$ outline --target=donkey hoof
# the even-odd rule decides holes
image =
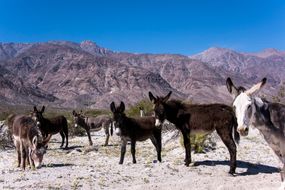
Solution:
[[[233,176],[234,178],[235,174],[234,176],[235,172],[234,170],[231,170],[228,172],[229,176]]]
[[[122,163],[124,162],[119,162],[120,165],[124,164]]]
[[[136,164],[136,161],[133,161],[133,164]]]
[[[189,160],[185,160],[185,166],[187,166],[188,167],[191,163],[191,161]]]

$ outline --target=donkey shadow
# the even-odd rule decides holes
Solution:
[[[66,163],[68,164],[64,164],[60,163],[62,164],[46,164],[48,165],[44,164],[43,163],[42,167],[47,168],[52,168],[65,167],[74,166],[74,164],[70,164]]]
[[[243,161],[237,161],[237,167],[240,168],[246,168],[248,169],[244,172],[238,173],[235,174],[239,176],[256,175],[260,173],[270,174],[275,173],[279,173],[280,171],[280,169],[276,167],[260,164],[254,164],[249,162]],[[229,165],[229,161],[221,161],[213,160],[215,161],[208,160],[204,160],[206,161],[199,161],[195,162],[195,166],[203,165],[208,166],[225,165]]]
[[[73,145],[75,146],[70,146],[66,148],[65,147],[63,148],[48,148],[48,150],[69,150],[80,149],[84,147],[85,146],[79,145]]]

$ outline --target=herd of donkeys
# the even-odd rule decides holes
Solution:
[[[185,151],[185,165],[189,166],[191,159],[190,133],[210,133],[215,130],[226,146],[230,154],[230,168],[229,173],[234,175],[236,168],[236,144],[240,139],[240,135],[244,136],[248,134],[249,126],[253,126],[260,130],[269,145],[280,159],[283,164],[281,171],[282,188],[284,189],[285,179],[285,105],[270,102],[255,95],[266,83],[266,78],[254,85],[249,89],[239,86],[235,86],[229,77],[226,81],[227,88],[233,98],[233,102],[232,106],[221,104],[188,104],[178,100],[170,99],[171,91],[164,97],[155,96],[149,91],[149,98],[153,105],[153,113],[148,116],[138,117],[128,117],[125,113],[125,105],[122,101],[117,107],[113,101],[110,106],[113,116],[101,115],[95,118],[84,116],[84,114],[73,111],[73,115],[75,127],[80,126],[86,130],[90,145],[92,145],[90,133],[91,129],[99,130],[104,127],[106,138],[105,145],[108,144],[109,137],[113,132],[113,127],[116,133],[121,139],[121,152],[119,164],[123,164],[127,143],[130,142],[132,158],[133,163],[136,163],[135,150],[136,142],[150,139],[155,147],[157,154],[157,160],[161,163],[161,150],[162,146],[161,141],[162,136],[161,132],[163,124],[166,121],[173,123],[177,129],[182,132]],[[66,139],[65,148],[68,148],[68,124],[65,116],[59,116],[47,119],[42,115],[45,109],[44,105],[40,111],[35,107],[31,115],[10,115],[7,120],[17,152],[18,160],[18,167],[25,169],[26,163],[33,167],[39,168],[40,167],[50,139],[53,134],[60,133],[62,140],[62,148]]]

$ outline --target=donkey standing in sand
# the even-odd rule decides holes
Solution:
[[[9,125],[13,127],[12,128],[13,140],[16,148],[18,159],[18,167],[20,167],[21,166],[23,170],[25,170],[26,162],[33,168],[35,167],[37,168],[41,167],[42,160],[47,148],[47,144],[50,139],[51,135],[50,135],[45,139],[43,140],[41,133],[36,125],[35,121],[30,117],[22,115],[15,115],[14,117],[9,118]]]
[[[279,158],[283,164],[283,167],[281,171],[282,189],[285,189],[285,105],[277,103],[272,103],[255,96],[253,95],[256,93],[264,86],[266,82],[266,78],[262,79],[262,81],[256,84],[247,90],[243,87],[236,87],[229,77],[226,82],[228,90],[233,96],[234,98],[233,106],[235,110],[236,115],[238,124],[238,131],[243,135],[248,135],[248,130],[250,125],[256,127],[263,135],[268,144]]]
[[[184,142],[185,152],[185,165],[188,166],[191,162],[191,158],[190,133],[202,132],[207,134],[213,132],[215,129],[228,149],[230,154],[230,169],[229,173],[231,174],[235,173],[236,165],[236,147],[235,140],[238,144],[239,139],[239,135],[235,128],[237,128],[236,119],[233,111],[231,107],[226,105],[220,104],[196,105],[187,104],[177,100],[169,100],[171,93],[170,91],[165,97],[154,97],[150,91],[149,93],[149,97],[154,106],[155,117],[156,119],[155,125],[158,126],[166,120],[167,120],[174,124],[182,133]],[[234,140],[232,135],[234,131]]]
[[[50,134],[53,135],[59,133],[61,133],[60,134],[62,138],[62,142],[60,148],[62,148],[64,144],[64,139],[66,139],[66,144],[65,149],[68,148],[68,128],[67,119],[63,116],[62,115],[51,118],[48,119],[43,117],[43,114],[45,110],[45,106],[42,107],[41,111],[38,111],[36,106],[34,106],[34,110],[32,113],[32,118],[36,121],[37,125],[42,133],[43,136],[45,137]]]
[[[90,146],[94,145],[93,144],[90,133],[90,131],[95,131],[95,132],[99,131],[103,128],[105,132],[106,138],[104,146],[107,146],[109,141],[110,134],[113,135],[112,118],[110,116],[106,115],[100,115],[96,117],[89,117],[85,116],[80,113],[77,113],[74,109],[73,112],[72,112],[75,125],[75,127],[81,126],[82,127],[86,130],[88,137]]]
[[[127,117],[124,112],[125,110],[125,106],[123,102],[121,102],[120,106],[116,107],[114,102],[110,103],[110,108],[113,114],[113,118],[114,120],[113,124],[115,127],[116,134],[121,137],[122,144],[121,145],[121,154],[119,164],[123,164],[125,154],[126,150],[127,141],[131,141],[131,152],[133,159],[133,163],[136,163],[135,152],[136,152],[135,147],[137,141],[144,141],[150,139],[156,149],[157,153],[157,158],[160,163],[161,161],[161,126],[157,127],[155,125],[155,117],[136,117],[138,118]]]

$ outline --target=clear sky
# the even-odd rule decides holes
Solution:
[[[259,51],[265,48],[276,48],[285,51],[285,0],[184,0],[175,0],[171,1],[165,0],[112,0],[43,0],[0,0],[0,42],[39,42],[53,40],[66,40],[78,42],[85,40],[91,40],[102,46],[113,50],[143,53],[177,53],[189,55],[199,52],[213,46],[229,48],[240,51],[247,51],[252,52]]]

